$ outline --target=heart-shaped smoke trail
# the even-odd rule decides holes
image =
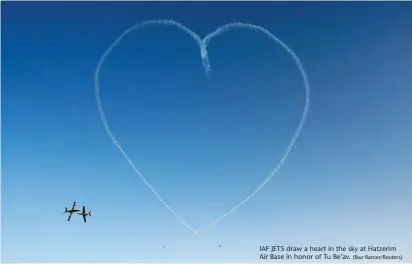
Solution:
[[[284,43],[274,35],[264,28],[260,26],[238,22],[230,23],[220,27],[202,39],[195,33],[185,26],[173,20],[168,20],[161,19],[157,20],[152,20],[139,23],[128,29],[117,38],[103,54],[98,63],[95,73],[94,80],[95,96],[97,103],[99,113],[104,126],[109,136],[126,159],[147,186],[160,201],[179,221],[196,234],[210,226],[217,223],[224,218],[239,208],[260,191],[272,178],[282,166],[289,155],[304,125],[309,110],[310,100],[310,88],[307,75],[300,60],[294,52]],[[259,31],[268,37],[276,43],[281,45],[291,56],[295,62],[303,78],[303,82],[305,89],[305,105],[300,122],[284,154],[281,159],[265,180],[248,196],[241,202],[233,207],[224,214],[197,231],[177,214],[162,198],[154,189],[136,167],[116,140],[111,131],[105,116],[100,97],[99,75],[101,67],[107,57],[113,50],[117,46],[123,41],[125,36],[134,31],[150,25],[174,26],[190,35],[196,42],[200,49],[202,61],[207,76],[209,76],[211,69],[207,51],[207,47],[211,40],[216,37],[231,29],[238,29],[245,28]]]

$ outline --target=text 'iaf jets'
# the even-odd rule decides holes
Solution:
[[[69,213],[69,217],[68,217],[67,221],[70,221],[73,213],[76,213],[83,216],[84,221],[86,224],[86,216],[91,216],[91,211],[88,212],[90,213],[86,213],[86,209],[84,205],[81,213],[77,213],[81,211],[77,209],[76,208],[76,202],[74,202],[71,210],[68,210],[66,206],[64,214],[65,213]]]

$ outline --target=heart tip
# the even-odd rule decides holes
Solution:
[[[210,70],[206,70],[206,78],[209,79],[211,78],[211,71]]]

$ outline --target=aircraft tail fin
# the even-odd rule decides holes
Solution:
[[[91,211],[89,211],[89,216],[92,216]]]
[[[68,211],[66,206],[65,209],[65,213],[69,212]]]

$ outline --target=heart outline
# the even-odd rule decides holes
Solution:
[[[163,19],[157,19],[155,20],[149,20],[142,22],[136,24],[126,30],[119,36],[115,40],[103,54],[98,62],[94,76],[94,80],[95,98],[97,103],[99,114],[107,133],[113,142],[146,185],[159,200],[176,218],[180,222],[196,234],[212,225],[216,224],[225,217],[232,213],[244,204],[261,190],[276,174],[288,157],[305,123],[309,109],[310,103],[310,86],[306,72],[300,60],[293,50],[289,48],[286,44],[269,31],[263,27],[251,24],[238,22],[229,23],[219,27],[215,30],[208,34],[202,39],[196,33],[180,23],[173,20]],[[305,89],[305,105],[299,125],[298,125],[292,138],[289,142],[288,146],[282,157],[266,179],[249,195],[238,204],[231,208],[226,213],[212,221],[200,229],[196,229],[191,226],[172,209],[154,189],[129,158],[112,133],[104,112],[100,97],[100,92],[99,79],[101,67],[106,59],[116,46],[118,46],[126,36],[132,32],[150,25],[174,26],[188,34],[194,39],[199,46],[203,65],[208,78],[211,72],[211,68],[207,51],[207,47],[211,40],[234,28],[241,29],[250,29],[255,30],[264,34],[276,43],[281,45],[283,49],[287,51],[296,64],[302,76]]]

